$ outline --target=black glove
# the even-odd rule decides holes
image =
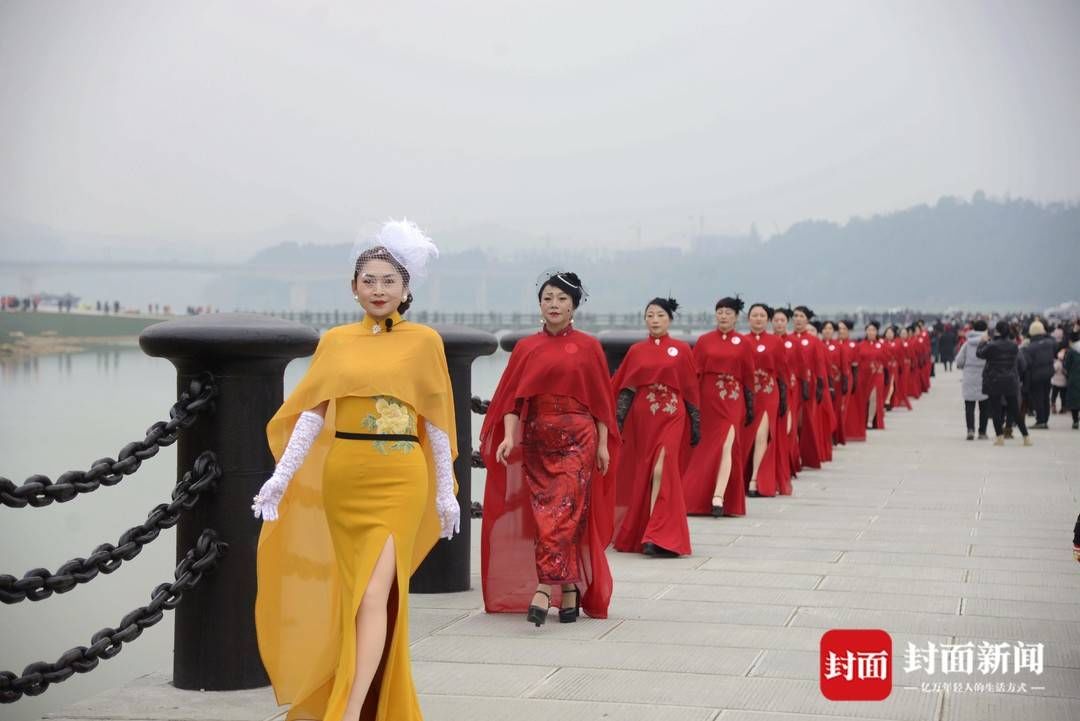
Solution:
[[[697,446],[700,441],[700,429],[701,421],[699,409],[687,401],[685,404],[690,420],[690,444],[692,447]]]
[[[743,391],[744,400],[746,417],[744,426],[749,426],[753,424],[754,420],[753,395],[750,388],[744,386]]]
[[[779,394],[779,402],[778,413],[780,418],[786,416],[788,410],[787,395],[787,387],[785,383],[778,378],[777,383]]]
[[[636,392],[628,388],[623,388],[618,393],[616,407],[616,419],[618,428],[621,433],[623,426],[626,417],[631,407]]]
[[[851,371],[851,384],[850,388],[853,395],[856,391],[858,370],[858,366],[852,366]]]
[[[841,376],[840,386],[841,394],[846,396],[848,392],[848,379],[846,375]]]
[[[820,377],[816,379],[816,384],[815,397],[817,403],[821,403],[823,399],[824,389],[824,380]]]
[[[809,384],[808,380],[804,379],[800,381],[801,391],[801,396],[803,401],[809,401],[810,397]]]

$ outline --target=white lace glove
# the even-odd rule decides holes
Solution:
[[[299,417],[295,425],[289,441],[270,479],[265,482],[253,500],[252,509],[256,518],[262,517],[263,521],[273,521],[278,519],[277,508],[292,477],[302,464],[315,439],[319,435],[324,423],[324,417],[312,411],[304,411]]]
[[[451,539],[455,533],[460,533],[460,506],[453,492],[453,475],[450,445],[448,435],[429,421],[425,421],[425,430],[431,442],[436,474],[436,496],[435,503],[441,526],[440,538]]]

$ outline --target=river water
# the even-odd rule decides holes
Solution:
[[[66,470],[87,469],[98,457],[114,457],[124,444],[142,438],[151,423],[167,418],[167,410],[175,400],[175,372],[169,361],[148,357],[136,348],[107,348],[0,363],[0,474],[19,484],[37,472],[53,479]],[[20,577],[31,568],[44,567],[53,570],[70,558],[88,556],[98,544],[115,543],[123,531],[142,522],[153,507],[168,500],[175,480],[175,449],[167,447],[116,486],[104,487],[66,503],[40,508],[0,509],[0,573]],[[0,606],[0,669],[20,673],[29,662],[40,660],[53,661],[71,647],[90,644],[90,636],[105,626],[115,627],[127,612],[148,602],[150,591],[159,583],[171,580],[175,561],[175,531],[169,528],[130,562],[125,562],[116,572],[42,601]],[[129,680],[149,670],[171,670],[172,616],[168,612],[163,620],[89,674],[79,674],[51,688],[43,695],[0,707],[0,721],[30,721]],[[478,359],[473,368],[473,393],[490,399],[508,356],[501,351],[492,356]],[[299,359],[288,366],[285,383],[287,393],[307,368],[308,359]],[[483,472],[473,472],[473,499],[483,499]],[[480,418],[473,415],[475,444]]]

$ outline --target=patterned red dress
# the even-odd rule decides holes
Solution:
[[[788,378],[787,394],[788,406],[788,417],[780,420],[786,430],[790,420],[790,430],[788,430],[785,444],[788,455],[788,473],[791,478],[795,478],[802,469],[802,462],[800,450],[798,420],[802,406],[802,380],[805,375],[805,364],[792,333],[775,336],[780,340],[784,353],[784,362],[787,368]]]
[[[691,347],[686,343],[665,335],[659,338],[649,338],[631,346],[611,384],[615,399],[624,388],[635,389],[636,393],[622,428],[623,443],[616,479],[616,532],[613,546],[619,551],[640,552],[645,543],[652,543],[663,549],[688,556],[691,548],[681,470],[681,457],[689,452],[689,418],[686,403],[700,409],[698,378]],[[650,511],[653,470],[662,451],[664,455],[661,479],[657,497]]]
[[[822,463],[831,457],[831,429],[829,433],[829,448],[827,452],[822,441],[825,434],[824,423],[816,397],[816,388],[819,382],[824,385],[827,375],[824,347],[819,339],[807,332],[803,331],[792,334],[803,362],[801,380],[807,383],[809,398],[802,401],[801,420],[799,431],[800,453],[803,465],[813,468],[820,468]]]
[[[858,389],[858,414],[865,429],[867,423],[873,418],[875,429],[885,429],[885,411],[884,407],[885,385],[885,365],[887,360],[884,342],[880,338],[872,342],[865,338],[859,343],[857,359],[858,367],[857,377]],[[872,391],[875,392],[875,408],[871,409],[868,405]]]
[[[845,428],[845,413],[847,405],[847,399],[845,391],[850,383],[847,345],[836,339],[831,339],[823,342],[826,351],[827,367],[834,421],[833,425],[832,438],[836,443],[842,445],[846,443]]]
[[[845,346],[846,354],[846,365],[849,375],[849,384],[847,402],[844,418],[845,440],[850,441],[866,441],[866,424],[865,409],[860,406],[859,395],[863,379],[861,371],[857,369],[853,370],[853,364],[858,364],[858,342],[849,338]]]
[[[749,344],[735,331],[724,333],[717,330],[701,335],[693,349],[700,380],[700,397],[702,405],[701,442],[693,451],[684,473],[684,484],[688,514],[707,514],[711,512],[711,501],[721,463],[725,440],[734,428],[734,440],[731,452],[731,468],[723,503],[725,515],[745,515],[745,497],[741,443],[746,415],[745,410],[744,389],[752,389],[754,372],[753,354]]]
[[[576,583],[582,589],[581,606],[593,618],[606,618],[613,584],[605,553],[614,533],[614,469],[618,462],[619,443],[605,357],[598,340],[571,327],[555,336],[545,331],[521,340],[514,349],[491,402],[480,434],[481,452],[487,469],[481,542],[481,570],[485,607],[488,612],[522,612],[527,608],[538,582],[553,584],[552,604],[557,604],[560,584]],[[504,416],[509,413],[520,415],[519,440],[506,467],[495,460],[495,452],[504,437]],[[598,421],[607,425],[611,466],[604,476],[595,471]]]
[[[779,417],[780,381],[786,385],[790,382],[782,340],[774,335],[766,333],[748,333],[743,335],[744,342],[751,347],[754,363],[754,379],[753,384],[755,419],[752,425],[745,429],[743,447],[744,475],[747,481],[751,480],[755,438],[764,419],[768,418],[769,435],[766,450],[759,466],[756,481],[758,491],[762,496],[791,495],[792,489],[787,450],[786,420]],[[786,394],[790,399],[791,389],[787,388]]]

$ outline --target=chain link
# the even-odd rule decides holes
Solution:
[[[480,452],[478,451],[473,451],[471,457],[471,467],[477,469],[485,469],[486,467]]]
[[[158,585],[153,591],[149,605],[140,607],[125,615],[116,628],[105,627],[92,636],[89,647],[79,646],[69,650],[53,663],[37,662],[29,664],[20,677],[9,671],[0,671],[0,703],[14,703],[24,695],[35,696],[42,694],[52,685],[66,680],[76,673],[86,673],[96,668],[100,660],[112,658],[122,650],[123,645],[138,638],[143,631],[161,620],[166,610],[171,610],[179,604],[184,593],[194,587],[200,580],[203,573],[212,570],[228,548],[227,544],[219,540],[213,530],[205,529],[175,569],[173,582]]]
[[[483,400],[478,396],[471,396],[471,411],[480,415],[485,415],[487,412],[491,402],[490,400]]]
[[[205,373],[191,380],[188,390],[183,393],[169,411],[169,421],[158,421],[148,429],[144,440],[131,442],[120,450],[116,459],[104,458],[94,461],[88,471],[67,471],[54,482],[44,475],[31,475],[20,487],[8,479],[0,476],[0,505],[15,508],[46,506],[54,502],[62,503],[71,500],[79,494],[93,491],[103,485],[110,486],[117,484],[126,476],[136,472],[143,461],[155,456],[160,449],[175,442],[180,431],[191,426],[202,413],[212,412],[217,389],[211,374]]]
[[[119,568],[123,561],[129,561],[139,554],[144,546],[157,538],[161,530],[173,527],[178,522],[182,511],[191,509],[199,499],[201,493],[212,491],[222,474],[214,453],[207,451],[197,457],[192,467],[174,487],[171,503],[158,505],[151,511],[143,524],[130,528],[121,535],[116,545],[106,543],[98,546],[88,558],[75,558],[62,565],[55,574],[44,568],[36,568],[26,572],[20,580],[10,575],[0,575],[0,603],[13,604],[24,600],[39,601],[49,597],[54,593],[64,593],[97,577],[99,573],[109,574]]]

